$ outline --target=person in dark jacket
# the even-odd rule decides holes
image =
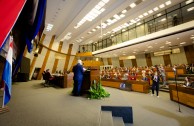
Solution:
[[[81,89],[83,78],[84,68],[83,70],[82,61],[80,60],[78,60],[77,66],[76,64],[73,68],[74,76],[73,78],[74,82],[74,87],[72,92],[74,96],[78,96],[81,95]]]
[[[154,75],[152,77],[153,82],[152,87],[152,92],[151,96],[155,95],[154,94],[154,90],[156,89],[156,94],[158,98],[159,96],[159,83],[160,79],[159,72],[157,69],[154,73]]]

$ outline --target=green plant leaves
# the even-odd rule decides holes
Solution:
[[[102,87],[101,82],[97,83],[93,83],[90,88],[89,92],[88,99],[101,99],[107,97],[111,96],[109,95],[111,94],[106,91],[104,91],[106,90]]]

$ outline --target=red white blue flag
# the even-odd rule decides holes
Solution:
[[[15,23],[24,5],[26,1],[27,0],[0,0],[0,33],[1,31],[0,38],[0,51],[1,49],[4,44],[6,39]]]
[[[12,64],[13,48],[13,38],[14,37],[10,36],[9,45],[8,54],[7,52],[6,60],[3,73],[2,77],[2,81],[3,80],[5,85],[4,88],[4,93],[3,102],[3,106],[5,105],[10,101],[11,97],[12,80]]]

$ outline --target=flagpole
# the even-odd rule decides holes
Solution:
[[[6,107],[4,105],[4,103],[5,91],[5,85],[4,85],[3,98],[2,108]]]

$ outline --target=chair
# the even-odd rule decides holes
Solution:
[[[49,78],[45,72],[45,70],[42,74],[43,78],[43,80],[45,80],[44,86],[48,86],[50,82],[49,83]]]

